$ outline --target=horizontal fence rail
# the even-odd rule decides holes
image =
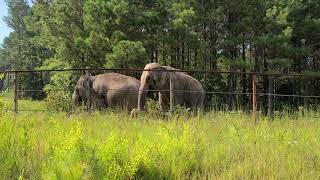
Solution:
[[[286,94],[278,94],[272,93],[274,94],[264,93],[256,93],[256,95],[261,96],[270,96],[268,95],[279,97],[289,97],[308,98],[320,98],[320,96],[308,95],[300,95],[294,94],[290,95]],[[231,92],[212,91],[204,91],[205,94],[220,94],[231,95],[229,94],[236,95],[251,95],[254,93]],[[126,91],[130,90],[131,91],[136,91],[153,92],[170,92],[170,90],[153,90],[155,89],[149,90],[141,90],[123,89],[96,89],[96,91],[103,90],[110,91],[108,90]],[[18,91],[12,90],[8,90],[5,92],[46,92],[43,90],[33,90],[27,89],[25,90],[16,90]],[[171,90],[174,92],[194,92],[192,93],[203,92],[201,91],[180,90]],[[56,90],[54,91],[58,91],[60,90]],[[59,91],[63,91],[65,90],[61,90]]]
[[[41,72],[57,72],[78,71],[112,71],[133,72],[154,71],[178,72],[193,73],[214,74],[245,74],[252,75],[254,74],[258,76],[264,75],[271,76],[287,76],[288,78],[292,76],[293,77],[320,77],[320,74],[316,73],[308,73],[304,74],[300,73],[275,73],[259,72],[251,71],[253,72],[233,71],[215,71],[195,70],[182,70],[178,69],[174,70],[156,69],[125,69],[99,68],[72,68],[68,69],[49,69],[29,70],[0,70],[0,73],[20,73]]]

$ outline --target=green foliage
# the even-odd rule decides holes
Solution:
[[[42,178],[47,179],[63,178],[72,179],[77,179],[81,178],[84,174],[91,173],[89,172],[84,172],[87,167],[86,163],[81,163],[82,160],[85,160],[86,156],[82,156],[85,152],[86,149],[82,149],[83,145],[84,134],[82,124],[81,122],[75,122],[71,128],[67,131],[63,130],[65,129],[61,124],[56,121],[52,121],[52,125],[56,130],[58,134],[55,139],[52,143],[50,151],[51,156],[45,164],[42,170]]]
[[[0,93],[0,115],[1,113],[5,114],[13,111],[14,109],[14,92],[10,91],[4,91]],[[18,109],[23,111],[28,110],[34,111],[45,110],[45,103],[42,99],[42,101],[29,99],[19,99],[18,102]]]
[[[287,67],[291,67],[289,66],[291,65],[289,60],[286,58],[282,58],[284,59],[269,59],[266,61],[270,64],[269,65],[273,70],[276,69]]]
[[[163,116],[163,112],[161,110],[160,104],[159,102],[152,99],[149,99],[148,97],[146,104],[148,116],[153,117],[151,118],[157,119],[161,118]]]
[[[244,61],[240,59],[229,59],[225,57],[221,56],[218,60],[217,66],[218,64],[219,69],[223,70],[227,70],[230,67],[232,67],[236,69],[240,69],[240,70],[244,69],[249,71],[254,69],[255,65],[254,62],[250,61]]]
[[[0,64],[4,65],[12,69],[16,70],[23,69],[27,69],[31,70],[41,65],[42,61],[45,56],[41,54],[43,52],[43,48],[38,46],[33,43],[32,39],[34,35],[33,33],[27,30],[26,26],[25,18],[29,17],[30,13],[30,8],[27,1],[6,1],[7,6],[9,11],[8,15],[4,19],[8,26],[12,28],[14,31],[10,33],[8,37],[6,37],[2,45],[0,52]],[[43,80],[39,73],[27,73],[18,78],[20,88],[29,90],[20,95],[23,97],[25,97],[39,100],[44,98],[44,92],[39,92],[43,87]]]
[[[183,117],[162,121],[150,119],[146,122],[142,119],[127,119],[127,115],[111,113],[104,114],[100,113],[71,115],[60,113],[31,113],[27,112],[16,115],[7,112],[0,120],[0,175],[1,179],[108,179],[200,179],[204,178],[215,179],[232,179],[243,178],[268,179],[272,178],[281,179],[317,178],[319,175],[320,163],[317,157],[320,155],[319,144],[316,138],[320,127],[317,114],[313,114],[306,119],[300,115],[296,121],[288,116],[278,117],[271,123],[261,118],[258,124],[252,124],[250,116],[239,114],[225,114],[219,113],[207,114],[199,119],[199,117],[192,117],[187,120]]]
[[[53,111],[71,111],[72,107],[72,98],[71,96],[73,88],[71,80],[72,72],[52,72],[49,83],[45,86],[44,91],[46,92],[47,96],[45,100],[45,104],[46,110]],[[46,62],[40,69],[42,68],[44,69],[48,68],[52,69],[61,68],[67,68],[70,66],[66,63],[58,60],[51,60]]]
[[[14,30],[4,41],[0,49],[0,66],[4,65],[13,69],[33,69],[41,67],[48,63],[52,64],[67,63],[69,68],[98,68],[105,67],[128,68],[142,68],[148,62],[156,62],[184,70],[245,71],[270,72],[287,72],[298,73],[310,71],[316,71],[320,69],[319,62],[319,41],[320,18],[318,10],[320,6],[319,0],[310,0],[306,1],[298,0],[291,1],[285,0],[258,1],[254,0],[218,0],[214,1],[174,0],[152,0],[144,1],[122,0],[53,0],[49,1],[34,1],[30,8],[26,1],[6,1],[9,12],[4,21]],[[211,77],[208,81],[200,75],[195,75],[203,84],[207,91],[216,89],[215,84],[221,85],[220,90],[229,91],[239,90],[239,83],[243,87],[242,92],[248,92],[252,89],[245,82],[250,81],[250,77],[238,78],[234,76],[225,76]],[[42,89],[56,73],[52,73],[44,78],[37,74],[30,74],[22,76],[19,80],[22,89]],[[217,103],[224,103],[228,100],[229,107],[238,102],[238,97],[232,98],[230,94],[229,98],[216,98]],[[29,91],[22,96],[34,99],[42,99],[46,95]],[[257,82],[263,93],[268,91],[268,82],[266,79]],[[291,89],[301,85],[287,83],[287,88]],[[317,94],[319,87],[313,87],[310,93]],[[285,94],[281,89],[276,89],[277,94]],[[297,93],[301,94],[305,92],[302,87]],[[73,78],[80,75],[74,72]],[[209,95],[207,102],[214,97]],[[70,82],[65,85],[70,87]]]
[[[182,30],[186,28],[188,28],[188,24],[190,24],[190,23],[195,16],[195,13],[193,7],[190,7],[190,9],[186,3],[174,3],[176,2],[172,3],[171,7],[169,10],[169,11],[172,15],[173,16],[172,25],[174,29]]]
[[[3,96],[1,92],[0,97],[0,113],[2,116],[3,112],[4,114],[7,108],[7,102]]]
[[[143,46],[142,42],[139,41],[135,42],[125,40],[119,42],[113,47],[112,52],[112,53],[107,55],[106,60],[107,58],[107,67],[120,68],[118,67],[127,68],[134,68],[141,67],[141,64],[143,64],[143,57],[145,54],[145,49]]]
[[[49,85],[48,84],[45,88],[45,89],[47,96],[45,100],[45,110],[50,111],[65,111],[67,112],[72,110],[72,100],[71,93],[67,91],[61,87]]]
[[[5,73],[0,73],[0,80],[3,80],[5,77]]]

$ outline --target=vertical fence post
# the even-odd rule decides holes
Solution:
[[[172,76],[172,72],[169,72],[170,78],[169,90],[170,92],[170,112],[173,112],[173,83]]]
[[[273,107],[274,103],[274,76],[270,75],[269,74],[268,81],[269,79],[268,88],[269,88],[268,93],[268,112],[267,110],[268,118],[271,120],[273,120],[274,116],[274,105]]]
[[[252,117],[254,122],[256,123],[257,119],[256,121],[256,109],[257,105],[256,98],[256,86],[257,84],[256,73],[253,73],[252,76],[252,107],[253,105],[252,110]]]
[[[18,113],[18,73],[16,72],[14,72],[14,112],[17,113]]]

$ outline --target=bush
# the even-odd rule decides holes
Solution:
[[[5,108],[5,104],[3,99],[0,95],[0,111],[4,110]]]
[[[155,119],[163,117],[163,115],[159,102],[152,99],[147,99],[146,105],[147,107],[147,112],[149,116]]]
[[[48,85],[45,89],[47,96],[45,105],[46,110],[51,111],[66,111],[68,112],[72,110],[72,98],[70,92],[68,92],[64,89],[57,87],[51,86],[53,85]]]
[[[8,108],[8,102],[6,101],[4,97],[4,93],[0,93],[0,115],[1,113],[1,112],[5,112]]]
[[[52,72],[50,75],[50,80],[48,84],[44,88],[47,95],[45,106],[46,110],[53,111],[71,111],[72,109],[72,84],[72,72]],[[70,65],[60,59],[50,59],[49,61],[45,62],[45,64],[39,69],[59,69],[70,68]]]

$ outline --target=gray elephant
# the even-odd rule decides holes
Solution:
[[[100,74],[95,76],[83,75],[80,77],[74,89],[72,98],[75,106],[80,106],[83,102],[86,106],[88,102],[90,108],[97,108],[99,109],[107,107],[115,108],[116,107],[120,107],[124,109],[131,110],[137,106],[138,95],[140,83],[140,81],[132,77],[116,73],[106,73],[104,74]]]
[[[141,76],[141,82],[139,90],[138,103],[138,111],[144,109],[144,105],[146,101],[146,95],[149,89],[159,90],[159,99],[160,105],[162,110],[167,110],[170,103],[170,91],[169,93],[170,85],[170,74],[172,79],[173,85],[173,105],[178,105],[185,106],[192,109],[202,108],[204,99],[204,90],[200,82],[194,78],[182,72],[178,72],[158,71],[161,70],[178,70],[168,66],[162,66],[157,63],[150,63],[145,66],[144,70],[157,70],[155,71],[144,71]]]

